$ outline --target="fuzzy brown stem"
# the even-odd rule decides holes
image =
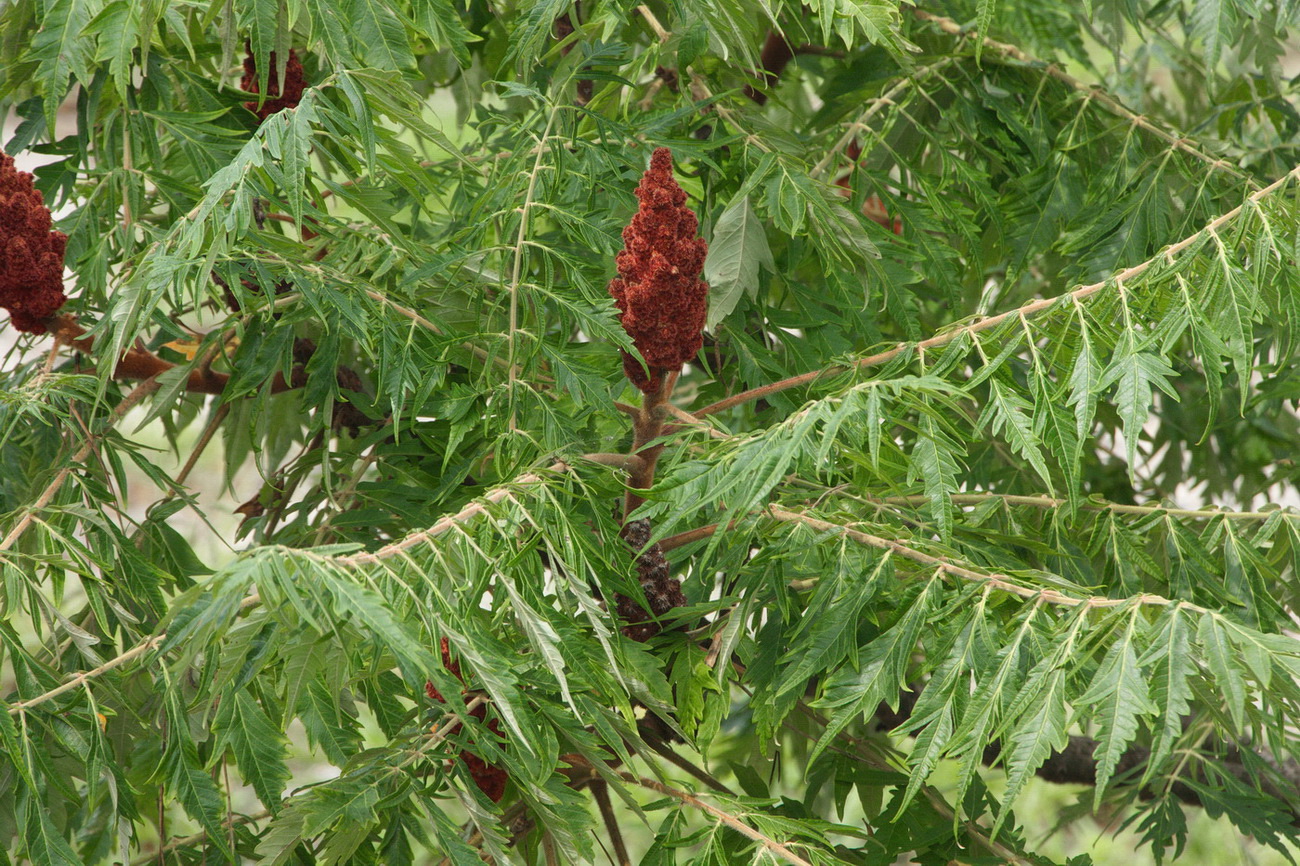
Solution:
[[[618,775],[625,781],[676,799],[707,814],[762,846],[772,855],[778,857],[795,866],[811,866],[813,865],[780,842],[748,825],[735,816],[702,800],[691,793],[673,788],[654,780],[623,772]]]
[[[638,491],[648,490],[653,484],[657,461],[664,447],[662,443],[653,445],[649,444],[661,435],[667,415],[665,408],[679,375],[679,370],[669,372],[660,370],[658,377],[661,386],[655,391],[645,394],[640,408],[633,418],[634,432],[634,441],[630,454],[640,458],[641,465],[629,467],[628,491],[625,495],[623,518],[626,523],[627,516],[645,501]]]

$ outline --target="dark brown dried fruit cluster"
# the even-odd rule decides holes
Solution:
[[[489,764],[472,752],[465,750],[459,754],[476,784],[485,795],[494,802],[499,802],[504,795],[508,774],[504,769]],[[444,667],[458,679],[464,682],[459,663],[451,657],[449,641],[445,636],[440,642],[441,655]],[[442,703],[446,703],[445,699],[431,681],[426,681],[425,690],[429,698]],[[481,722],[485,719],[487,708],[485,704],[480,704],[468,714]],[[498,720],[492,719],[487,725],[489,730],[498,737],[503,737]]]
[[[623,363],[627,377],[645,393],[658,391],[662,375],[677,370],[700,351],[707,308],[708,286],[700,277],[707,252],[707,242],[697,236],[698,218],[685,204],[686,194],[673,178],[671,152],[666,148],[657,148],[635,193],[640,201],[640,208],[622,234],[626,246],[616,257],[618,276],[607,286],[621,313],[620,321],[651,370],[649,377],[636,357],[624,352]]]
[[[685,606],[687,601],[681,589],[680,581],[670,575],[669,565],[659,543],[654,543],[637,558],[636,563],[641,589],[650,608],[649,613],[636,601],[620,594],[616,596],[617,612],[628,625],[621,629],[625,637],[644,643],[663,629],[655,619],[665,616],[675,608]],[[621,535],[634,550],[640,551],[651,538],[650,520],[642,519],[628,522],[622,529]]]
[[[10,312],[12,325],[20,331],[42,334],[48,330],[44,321],[65,303],[67,297],[63,292],[63,267],[67,236],[51,229],[52,220],[41,193],[34,188],[31,173],[17,171],[11,157],[0,152],[0,305]]]
[[[276,52],[272,51],[269,56],[270,68],[267,81],[268,97],[259,105],[256,99],[244,103],[245,107],[257,114],[262,120],[286,108],[295,108],[299,103],[306,85],[303,66],[295,51],[291,48],[285,71],[285,86],[281,88],[278,79],[278,65]],[[245,92],[260,93],[256,61],[249,47],[243,63],[244,73],[240,86]]]

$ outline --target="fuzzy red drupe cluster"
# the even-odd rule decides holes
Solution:
[[[657,148],[635,193],[640,202],[640,208],[622,234],[626,246],[616,257],[618,276],[607,286],[621,313],[620,321],[650,369],[649,377],[636,357],[624,352],[623,365],[627,377],[646,394],[658,391],[662,375],[677,370],[700,351],[707,308],[708,285],[700,278],[707,251],[707,242],[698,236],[698,218],[685,204],[686,194],[673,178],[671,152],[666,148]]]
[[[472,752],[466,750],[461,752],[460,757],[465,764],[477,786],[492,802],[499,802],[504,795],[508,774],[503,768],[489,764]],[[449,640],[444,637],[440,642],[442,661],[445,668],[463,682],[464,678],[458,662],[451,657]],[[445,699],[431,681],[426,681],[425,690],[429,698],[440,703],[446,703]],[[486,718],[487,706],[481,703],[468,714],[481,722]],[[492,719],[488,724],[489,730],[499,738],[503,737],[498,720]]]
[[[245,107],[257,114],[260,119],[264,120],[271,115],[284,109],[297,107],[300,101],[306,85],[303,66],[295,51],[291,48],[285,71],[286,84],[282,89],[279,84],[277,56],[274,51],[269,54],[270,69],[268,76],[268,98],[259,105],[256,99],[245,103]],[[255,59],[250,47],[243,62],[244,74],[240,86],[245,92],[260,93]]]
[[[67,236],[51,229],[51,216],[40,192],[34,189],[31,173],[17,171],[11,157],[0,152],[0,305],[10,312],[12,325],[19,330],[37,334],[47,332],[45,321],[67,301],[63,290],[63,265]]]

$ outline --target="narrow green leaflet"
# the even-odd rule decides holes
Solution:
[[[901,18],[898,5],[887,0],[816,0],[809,4],[820,23],[823,43],[831,44],[833,34],[847,46],[855,41],[858,34],[898,55],[920,50],[900,34]]]
[[[218,706],[218,711],[213,723],[213,730],[217,737],[216,753],[222,754],[226,748],[230,748],[242,776],[253,788],[264,805],[273,812],[278,810],[281,796],[290,777],[290,772],[286,764],[288,741],[278,725],[274,724],[260,704],[245,691],[239,690],[225,697]]]
[[[465,27],[451,0],[415,0],[415,20],[437,47],[451,50],[459,65],[467,68],[471,63],[469,43],[477,40]]]
[[[942,536],[947,537],[952,530],[954,513],[951,495],[957,491],[960,467],[958,460],[959,446],[928,411],[920,420],[916,443],[912,452],[912,460],[909,471],[911,476],[920,478],[924,484],[925,494],[930,506],[930,512]]]
[[[66,840],[57,830],[51,821],[47,811],[31,798],[24,798],[24,807],[26,819],[23,827],[22,838],[30,862],[44,866],[83,866],[83,862],[77,855]]]
[[[383,69],[403,70],[413,66],[415,62],[405,28],[400,18],[383,0],[352,0],[351,7],[352,13],[350,34],[354,43],[354,51],[368,59],[368,64]]]
[[[45,112],[51,138],[54,133],[54,125],[58,107],[67,93],[70,75],[83,85],[90,84],[94,45],[93,41],[83,37],[82,32],[101,8],[100,0],[54,0],[44,8],[41,26],[32,39],[29,59],[39,61],[35,76],[42,86]]]
[[[976,425],[982,427],[986,425],[993,435],[1003,433],[1014,451],[1024,457],[1038,474],[1050,493],[1054,495],[1051,477],[1033,425],[1031,404],[1013,388],[1005,384],[996,377],[990,381],[990,397]]]
[[[1247,692],[1243,669],[1237,653],[1223,625],[1216,616],[1202,616],[1197,631],[1198,641],[1214,678],[1215,685],[1226,701],[1228,710],[1236,730],[1244,729]]]
[[[1099,807],[1112,774],[1125,750],[1138,734],[1140,718],[1159,711],[1149,695],[1147,682],[1134,646],[1139,634],[1137,626],[1139,611],[1135,609],[1124,632],[1112,645],[1088,689],[1078,701],[1079,705],[1087,707],[1098,726],[1097,768],[1094,792],[1094,809]]]
[[[1152,406],[1153,391],[1156,387],[1172,400],[1179,401],[1179,395],[1170,382],[1177,374],[1165,359],[1156,354],[1142,350],[1138,343],[1138,338],[1129,332],[1125,332],[1108,366],[1101,375],[1098,386],[1103,389],[1115,384],[1114,400],[1123,423],[1127,461],[1131,472],[1136,471],[1139,441]]]
[[[93,60],[97,62],[107,62],[109,72],[120,98],[125,102],[131,83],[130,72],[135,50],[140,43],[141,12],[139,4],[120,0],[114,0],[100,11],[86,26],[82,32],[83,37],[97,36]]]
[[[1063,749],[1069,743],[1064,695],[1067,671],[1049,657],[1042,662],[1038,670],[1030,673],[1025,689],[1038,689],[1038,694],[1033,703],[1018,720],[1018,724],[1003,736],[1004,752],[1010,752],[1006,762],[1008,778],[1000,809],[992,831],[995,836],[1011,814],[1011,809],[1031,775],[1054,753]]]
[[[834,709],[833,714],[808,760],[813,761],[859,714],[873,712],[882,701],[895,705],[899,695],[906,685],[905,675],[909,659],[922,629],[941,595],[942,579],[936,576],[929,580],[922,591],[911,603],[902,617],[888,630],[865,647],[857,665],[843,668],[825,681],[822,697],[815,702],[816,706]]]

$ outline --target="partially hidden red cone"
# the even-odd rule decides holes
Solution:
[[[262,120],[286,108],[295,108],[299,103],[306,85],[303,66],[295,51],[291,48],[285,71],[286,85],[281,89],[278,79],[278,65],[276,52],[272,51],[269,56],[270,68],[267,81],[268,97],[259,105],[257,100],[245,102],[245,107],[257,114]],[[253,93],[260,93],[258,75],[254,56],[250,47],[243,62],[244,74],[240,86],[242,90]]]
[[[660,147],[652,153],[651,162],[635,192],[641,204],[622,234],[626,246],[616,257],[618,276],[607,286],[620,311],[620,321],[651,371],[648,377],[639,359],[625,352],[622,359],[626,375],[643,393],[657,392],[663,375],[678,369],[700,351],[707,308],[708,285],[700,278],[707,252],[707,242],[698,236],[698,218],[685,204],[686,194],[673,178],[671,151]]]
[[[464,749],[459,755],[470,773],[471,777],[482,792],[494,802],[499,802],[504,795],[508,776],[507,772],[502,768],[489,764],[477,755]],[[459,663],[451,657],[449,640],[445,637],[440,640],[441,655],[444,667],[458,679],[464,680]],[[444,704],[446,700],[431,681],[426,681],[425,690],[429,698]],[[481,703],[468,714],[481,722],[485,719],[487,709],[486,704]],[[504,738],[498,721],[494,718],[487,725],[490,731],[499,738]]]
[[[67,300],[63,290],[63,267],[67,236],[61,232],[51,230],[52,220],[41,193],[33,187],[33,177],[30,173],[17,171],[11,157],[0,152],[0,305],[10,312],[12,325],[20,331],[43,335],[47,329],[44,320],[55,313]]]

